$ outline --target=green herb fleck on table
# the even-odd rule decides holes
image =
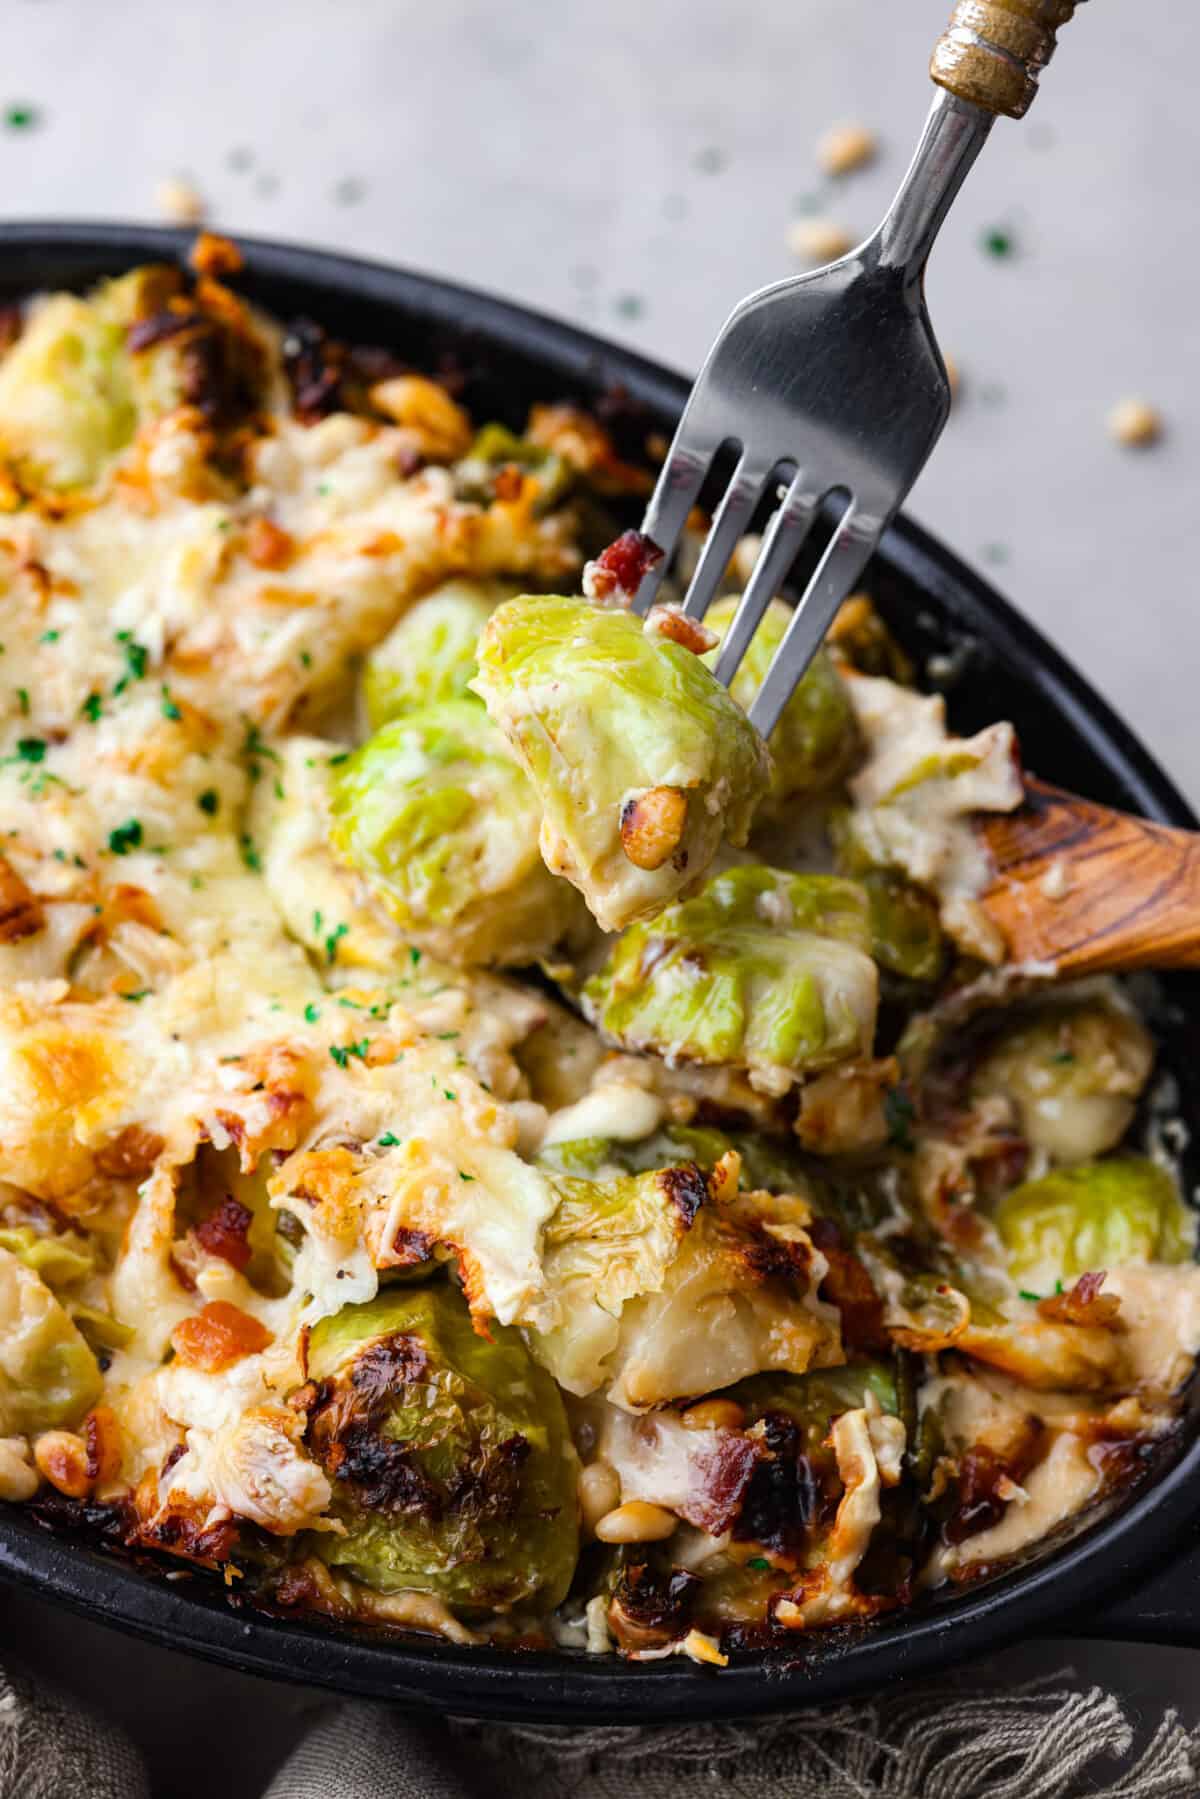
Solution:
[[[39,125],[41,118],[40,109],[29,103],[10,103],[4,110],[4,124],[7,129],[17,131],[32,129]]]
[[[1003,227],[989,227],[983,234],[981,239],[982,247],[988,255],[999,260],[1007,259],[1014,254],[1015,244],[1011,232]]]

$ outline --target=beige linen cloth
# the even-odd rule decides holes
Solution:
[[[331,1705],[272,1780],[262,1799],[631,1799],[684,1799],[710,1792],[727,1799],[1101,1799],[1194,1799],[1200,1792],[1200,1731],[1189,1734],[1172,1712],[1140,1739],[1115,1696],[1097,1687],[1085,1691],[1066,1674],[1013,1691],[983,1691],[952,1681],[903,1689],[896,1697],[753,1723],[665,1728],[527,1728],[411,1720],[378,1705]],[[119,1729],[11,1669],[0,1675],[0,1799],[150,1799],[150,1785],[135,1748]]]

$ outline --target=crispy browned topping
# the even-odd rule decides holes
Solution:
[[[229,239],[207,231],[201,231],[189,251],[189,264],[198,276],[214,278],[225,277],[239,273],[244,266],[244,258],[239,248]]]
[[[646,630],[668,639],[700,656],[713,648],[719,641],[718,635],[700,621],[689,617],[677,604],[659,604],[651,608],[646,620]]]
[[[686,826],[688,803],[687,793],[681,789],[663,786],[651,789],[622,803],[620,819],[620,836],[623,850],[629,861],[641,869],[652,871],[662,866],[678,849]]]
[[[45,915],[42,903],[4,856],[0,854],[0,943],[11,943],[36,934],[45,926]]]

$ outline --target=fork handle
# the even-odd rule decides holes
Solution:
[[[933,81],[962,100],[968,101],[995,115],[1023,118],[1037,93],[1039,75],[1055,51],[1058,30],[1070,21],[1080,0],[958,0],[949,25],[934,50],[930,70]]]

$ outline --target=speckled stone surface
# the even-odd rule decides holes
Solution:
[[[32,126],[0,129],[0,190],[8,216],[154,218],[157,182],[186,176],[219,227],[352,249],[488,287],[581,321],[686,370],[694,369],[727,310],[746,290],[788,272],[787,225],[808,210],[864,235],[877,219],[910,151],[928,100],[924,66],[949,0],[506,0],[365,0],[154,7],[128,0],[9,0],[0,105],[36,108]],[[928,286],[936,327],[963,374],[962,399],[911,509],[995,579],[1098,683],[1192,796],[1200,800],[1200,748],[1193,685],[1200,644],[1191,544],[1200,507],[1200,260],[1193,231],[1200,125],[1193,76],[1200,57],[1200,6],[1171,5],[1171,46],[1155,40],[1157,8],[1097,0],[1070,26],[1029,123],[998,126],[936,249]],[[69,1621],[28,1598],[4,1599],[0,1641],[112,1703],[152,1754],[161,1793],[250,1795],[295,1733],[306,1700]],[[1126,1684],[1145,1718],[1171,1699],[1194,1703],[1194,1657],[1081,1649],[1087,1675]],[[881,136],[874,166],[834,184],[818,177],[813,144],[829,123],[858,118]],[[1162,407],[1168,435],[1151,451],[1120,450],[1105,434],[1107,410],[1129,393]],[[1004,1680],[1070,1657],[1058,1648],[1005,1658]],[[982,240],[997,230],[1011,241],[1009,256],[988,254]]]

